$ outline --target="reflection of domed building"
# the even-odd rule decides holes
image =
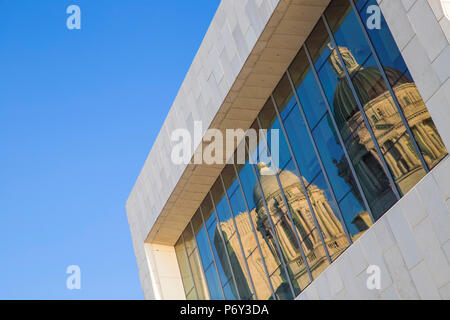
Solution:
[[[389,166],[395,181],[403,195],[425,175],[423,168],[380,71],[377,67],[361,67],[347,48],[339,47],[342,57],[352,79],[353,84],[373,130],[381,150]],[[334,117],[344,139],[345,140],[352,136],[346,143],[349,153],[369,201],[373,206],[373,210],[376,217],[384,212],[396,201],[390,190],[385,188],[388,183],[382,169],[381,162],[375,148],[374,143],[364,123],[363,119],[344,74],[336,53],[330,56],[329,62],[339,79],[334,95],[333,107]],[[409,125],[429,167],[433,167],[436,163],[446,155],[446,150],[441,140],[415,85],[408,76],[393,68],[387,67],[385,72],[388,79],[391,84]],[[341,176],[345,177],[348,182],[352,183],[351,174],[340,164],[344,159],[337,159]]]
[[[232,261],[233,269],[239,292],[250,297],[249,276],[244,268],[246,260],[259,299],[271,299],[271,291],[266,275],[266,271],[258,249],[258,242],[276,294],[280,298],[289,298],[288,278],[283,270],[277,248],[277,239],[287,268],[288,274],[297,293],[311,282],[295,235],[300,236],[301,245],[314,279],[329,265],[320,235],[320,231],[332,260],[336,259],[349,245],[342,223],[335,214],[324,191],[318,185],[311,185],[303,178],[319,229],[316,224],[298,176],[289,170],[280,170],[278,176],[288,203],[286,204],[283,199],[276,176],[266,164],[259,163],[261,189],[255,184],[253,191],[253,199],[256,207],[250,212],[236,212],[235,221],[245,253],[241,252],[241,244],[235,233],[234,221],[220,222],[227,249],[223,245],[218,255],[223,265],[227,266],[225,250],[227,250]],[[378,68],[360,66],[347,48],[339,48],[359,98],[384,157],[401,192],[406,193],[425,173],[401,119],[400,115]],[[347,81],[337,55],[333,53],[328,60],[339,80],[333,98],[333,115],[338,126],[355,169],[375,218],[383,214],[396,200],[383,169],[373,141]],[[386,68],[385,71],[412,131],[428,165],[432,167],[447,153],[414,83],[404,74],[392,68]],[[368,211],[360,211],[350,221],[360,233],[351,235],[354,241],[373,223]],[[356,191],[357,187],[344,157],[334,161],[340,175]],[[220,248],[220,236],[217,229],[214,238],[216,248]],[[254,235],[250,218],[257,230],[257,240]],[[355,192],[355,198],[363,205],[359,193]],[[231,277],[231,270],[225,269],[226,276]],[[288,213],[292,213],[292,222]],[[265,201],[269,212],[265,208]]]
[[[321,242],[320,237],[310,210],[298,176],[288,170],[284,170],[279,173],[279,178],[291,212],[293,216],[294,227],[291,223],[285,203],[283,202],[275,175],[261,175],[261,184],[267,205],[287,264],[291,272],[301,285],[310,282],[295,238],[294,231],[300,236],[302,246],[313,276],[318,275],[328,264],[325,252]],[[308,193],[325,241],[332,259],[338,256],[348,245],[347,239],[341,223],[334,214],[325,196],[324,191],[315,186],[308,187]],[[259,233],[265,235],[264,240],[270,247],[275,248],[274,235],[270,227],[259,189],[255,185],[254,192],[254,200],[258,217],[258,227]],[[261,162],[258,166],[260,171],[271,170]],[[303,182],[308,186],[308,182],[304,178]]]
[[[275,240],[275,235],[279,242],[288,271],[296,291],[306,287],[310,281],[294,232],[299,234],[302,242],[302,246],[313,276],[318,276],[329,264],[305,196],[299,179],[295,174],[287,170],[279,171],[279,177],[291,211],[293,215],[294,227],[291,223],[275,176],[264,171],[270,170],[264,163],[260,163],[258,167],[261,173],[261,184],[276,234],[273,233],[268,216],[265,210],[263,199],[259,187],[255,184],[253,197],[256,207],[249,213],[257,230],[258,239],[276,294],[282,297],[289,289],[286,277],[280,270],[280,261]],[[349,244],[341,223],[334,214],[325,196],[324,191],[315,186],[311,186],[308,192],[327,246],[333,261]],[[248,265],[259,298],[269,298],[271,294],[262,262],[257,251],[257,245],[247,212],[242,212],[235,216],[236,225],[244,248],[250,250],[244,254],[251,261]],[[245,265],[237,237],[231,237],[228,250],[241,266]],[[226,239],[234,233],[234,223],[230,220],[221,223],[221,228]],[[362,220],[355,224],[362,232],[369,227]],[[248,281],[239,281],[238,286],[245,286]],[[367,212],[361,212],[361,216],[368,215]],[[219,239],[218,235],[214,237]]]

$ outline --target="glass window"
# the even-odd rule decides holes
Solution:
[[[324,166],[329,178],[335,194],[338,201],[349,191],[352,185],[352,181],[347,181],[341,173],[347,171],[348,164],[341,146],[339,143],[329,119],[327,116],[319,123],[312,133]],[[352,179],[350,175],[348,179]]]
[[[223,288],[225,295],[225,299],[228,300],[236,300],[238,299],[235,291],[234,286],[231,282],[228,282]]]
[[[308,122],[311,128],[315,126],[325,114],[327,110],[325,102],[323,100],[322,95],[316,81],[313,73],[310,68],[310,65],[305,52],[304,48],[302,48],[289,68],[289,71],[300,101]]]
[[[245,165],[239,167],[238,172],[246,198],[250,208],[250,211],[262,251],[268,265],[268,272],[271,273],[276,268],[281,267],[283,268],[282,273],[285,274],[284,268],[282,265],[282,261],[287,261],[286,255],[282,251],[283,258],[280,257],[280,253],[277,246],[278,235],[274,230],[268,216],[263,202],[264,200],[261,196],[260,187],[256,178],[254,169],[251,164],[247,161]],[[296,281],[292,272],[287,268],[294,290],[297,296],[300,292],[300,284]],[[284,282],[277,283],[273,283],[275,293],[281,285],[284,288],[290,288],[288,283],[289,279],[284,277]],[[289,292],[290,296],[292,296],[291,290]]]
[[[202,266],[201,261],[200,255],[196,247],[193,252],[190,254],[189,259],[190,264],[194,280],[195,286],[197,290],[199,300],[207,300],[211,299],[208,286]]]
[[[379,217],[397,201],[382,166],[374,145],[352,93],[346,80],[344,70],[339,62],[338,56],[334,50],[329,57],[328,62],[323,64],[318,72],[319,77],[331,107],[334,119],[345,142],[347,150],[370,206],[375,220]],[[313,132],[314,137],[338,201],[351,189],[356,192],[357,187],[337,139],[331,119],[323,118]],[[356,194],[357,200],[362,198]],[[318,22],[323,25],[323,20]]]
[[[251,276],[252,277],[258,299],[268,299],[272,294],[266,270],[267,266],[270,265],[270,260],[263,260],[260,254],[258,247],[259,243],[253,231],[253,224],[255,221],[250,219],[242,194],[239,184],[234,171],[233,165],[227,165],[222,172],[222,175],[232,209],[232,212],[235,218],[236,224]],[[252,219],[256,218],[254,215]],[[256,260],[259,262],[255,264]]]
[[[210,298],[213,300],[223,300],[224,296],[221,287],[217,274],[217,272],[213,263],[211,263],[205,270],[205,275],[208,286],[210,293]]]
[[[343,214],[348,230],[352,237],[352,240],[355,241],[372,225],[372,221],[370,216],[367,210],[362,206],[360,201],[356,196],[360,194],[353,189],[340,201],[339,205]]]
[[[196,247],[196,245],[194,237],[190,223],[189,223],[187,227],[185,229],[183,233],[183,236],[186,248],[188,254],[189,256]]]
[[[204,225],[200,210],[198,210],[194,216],[191,221],[194,232],[196,239],[198,249],[201,259],[203,268],[205,272],[207,284],[210,292],[210,298],[214,300],[223,299],[224,297],[221,289],[217,271],[213,261],[212,253],[209,244],[208,236]]]
[[[360,102],[364,109],[378,144],[384,154],[386,148],[396,143],[401,138],[402,143],[412,145],[392,97],[374,58],[372,57],[369,46],[349,1],[335,0],[327,11],[326,15],[332,29],[346,68],[349,73]],[[403,148],[399,146],[390,150],[396,154],[386,154],[385,159],[387,163],[400,192],[404,194],[425,175],[425,171],[414,148]],[[344,97],[346,93],[351,94],[351,89],[346,87],[346,81],[342,81],[340,97]],[[393,77],[402,79],[402,72],[391,69],[389,74]],[[353,118],[359,118],[359,112],[356,108]],[[368,144],[372,143],[371,139],[367,139]],[[350,117],[347,121],[353,121]]]
[[[375,49],[385,72],[389,82],[392,86],[395,95],[405,116],[420,150],[429,168],[433,168],[447,153],[447,151],[421,96],[409,72],[401,54],[394,40],[382,13],[381,16],[381,25],[380,29],[369,29],[364,26]],[[402,156],[401,162],[396,162],[394,166],[398,165],[401,167],[392,170],[396,176],[396,180],[401,180],[400,184],[406,186],[399,186],[403,190],[408,190],[418,179],[419,174],[414,172],[414,169],[405,167],[404,163],[409,162],[408,157]],[[357,5],[362,21],[367,21],[369,14],[367,10],[369,6],[377,5],[375,0],[364,1],[356,1]],[[405,171],[413,172],[416,177],[415,179],[404,179]],[[411,144],[409,136],[403,138],[406,145]],[[409,154],[408,149],[404,148]]]
[[[286,159],[279,162],[284,166],[279,169],[278,176],[288,206],[286,206],[283,198],[281,192],[273,193],[269,187],[269,191],[264,191],[267,181],[272,180],[278,190],[278,183],[275,177],[271,176],[264,176],[262,171],[266,168],[261,164],[259,165],[260,175],[260,179],[265,195],[268,195],[267,203],[269,207],[269,211],[273,211],[272,218],[279,237],[282,249],[285,245],[292,246],[284,248],[287,264],[296,281],[302,289],[308,285],[310,280],[307,270],[308,264],[313,276],[317,276],[323,270],[328,266],[329,262],[313,216],[314,214],[310,209],[308,201],[304,192],[299,173],[292,158],[283,133],[281,133],[279,138],[280,150],[280,156]],[[272,126],[266,128],[271,130],[280,126],[279,119],[274,116],[268,121],[271,112],[265,110],[274,106],[267,102],[260,114],[265,117],[266,122],[261,121],[262,125]],[[308,263],[304,262],[298,243],[297,236],[299,240]],[[278,92],[284,82],[280,82],[275,91]],[[292,91],[284,90],[285,94],[290,96]],[[302,177],[305,186],[310,183]],[[302,148],[303,143],[299,143],[297,147]],[[285,109],[284,105],[280,105],[280,109]],[[298,109],[298,105],[294,104],[294,108]],[[310,143],[309,135],[306,141]],[[275,199],[270,198],[276,195]],[[291,255],[295,251],[295,256]],[[318,167],[317,161],[315,167]]]
[[[191,222],[193,227],[196,238],[197,244],[202,261],[202,262],[205,267],[209,265],[213,261],[211,251],[209,245],[207,236],[205,228],[203,224],[202,218],[199,209],[194,216]]]
[[[194,289],[194,284],[192,276],[189,265],[188,256],[187,256],[182,237],[181,236],[175,245],[175,250],[183,284],[186,296],[188,297],[190,292]],[[195,294],[195,299],[197,298]]]
[[[226,299],[236,299],[239,297],[237,290],[234,284],[232,271],[229,262],[227,254],[227,250],[223,241],[217,221],[213,206],[211,200],[209,193],[202,203],[201,208],[205,221],[206,229],[208,233],[214,257],[217,266],[220,282],[221,280],[222,285],[229,283],[228,287],[230,291],[225,293],[226,295]],[[233,298],[229,297],[233,295]]]
[[[320,19],[314,28],[311,34],[306,41],[306,44],[309,51],[315,67],[318,71],[321,67],[325,62],[326,63],[329,57],[333,50],[329,37],[327,30],[321,19]]]
[[[256,292],[259,300],[266,300],[273,299],[273,297],[269,281],[264,265],[266,261],[262,259],[257,248],[253,248],[255,249],[249,253],[247,260],[255,287]]]
[[[337,205],[334,201],[323,174],[321,172],[307,188],[308,194],[317,217],[318,222],[328,251],[333,262],[350,244],[344,229],[344,225],[339,215]],[[309,263],[312,264],[312,263],[316,264],[323,255],[316,252],[322,250],[316,246],[314,241],[318,236],[318,229],[313,229],[310,233],[306,233],[306,238],[305,242],[309,243],[308,250],[306,251]],[[348,211],[344,214],[341,207],[341,212],[343,213],[346,226],[348,227],[348,223],[345,219],[345,215],[351,216],[355,215],[353,211]],[[319,274],[323,271],[320,267],[316,272]]]
[[[376,50],[381,63],[386,71],[393,69],[397,71],[397,76],[389,78],[390,85],[393,85],[404,75],[411,78],[406,65],[403,59],[395,41],[386,22],[382,13],[381,14],[380,28],[369,29],[365,24],[364,26],[370,39]],[[373,12],[368,10],[369,7],[374,5],[378,6],[376,0],[366,0],[362,1],[356,1],[357,7],[362,21],[368,21]]]
[[[247,271],[244,256],[240,247],[239,241],[235,231],[234,223],[232,219],[231,214],[221,181],[219,177],[211,189],[211,194],[220,220],[218,226],[225,242],[225,246],[229,256],[233,272],[241,299],[247,300],[252,299],[253,295],[251,288],[251,279]]]
[[[186,295],[186,299],[189,300],[198,300],[198,298],[197,294],[195,290],[195,288],[192,288]]]
[[[376,0],[354,0],[356,11],[348,0],[332,0],[305,43],[283,76],[251,127],[257,134],[255,142],[251,137],[245,139],[240,148],[245,151],[245,162],[226,165],[175,246],[176,253],[187,299],[291,299],[312,282],[309,272],[315,280],[329,264],[328,254],[333,262],[350,244],[349,235],[354,242],[373,224],[372,217],[376,220],[396,202],[395,187],[402,195],[410,189],[426,174],[414,143],[430,169],[448,154],[383,17],[380,29],[368,29],[365,23],[373,13],[367,8],[377,4]],[[392,187],[383,166],[384,160],[395,183]],[[337,47],[333,45],[324,20],[328,23]],[[403,117],[410,125],[405,127]]]

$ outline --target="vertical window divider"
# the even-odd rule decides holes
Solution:
[[[230,260],[228,249],[225,242],[224,237],[223,239],[222,229],[220,225],[220,222],[216,207],[212,196],[210,191],[209,190],[208,195],[210,198],[214,209],[214,213],[216,217],[217,223],[217,227],[219,231],[220,237],[223,245],[225,249],[225,252],[230,269],[232,277],[233,282],[235,286],[239,300],[241,299],[239,290],[235,277],[232,264],[231,263],[231,258]]]
[[[293,150],[282,119],[279,112],[277,104],[272,94],[271,96],[272,102],[281,127],[287,143],[290,154],[297,171],[300,175],[299,179],[312,216],[317,229],[319,234],[319,236],[325,251],[327,259],[331,265],[332,261],[323,236],[322,230],[318,222],[315,211],[313,207],[306,187],[303,180],[303,174],[298,165],[297,160],[294,155]],[[295,96],[298,105],[299,105],[299,101],[292,86],[290,75],[286,72],[291,88],[291,90]],[[309,126],[307,122],[304,123],[307,127],[309,133]],[[319,160],[319,156],[317,154],[318,158]],[[338,206],[337,201],[336,204]]]
[[[400,199],[400,195],[397,187],[384,157],[382,153],[375,135],[362,105],[347,69],[333,34],[328,23],[326,18],[324,14],[322,14],[321,18],[328,32],[330,39],[333,45],[337,55],[340,62],[349,86],[351,90],[360,111],[363,118],[368,131],[374,143],[374,145],[382,163],[383,168],[390,183],[393,191],[398,201]]]
[[[195,241],[196,247],[197,252],[199,256],[199,262],[202,270],[205,283],[205,287],[206,287],[208,291],[209,299],[211,299],[211,295],[209,286],[207,284],[205,268],[203,265],[203,264],[199,247],[197,241],[194,228],[193,229],[192,220],[191,222],[190,220],[189,225],[192,231],[193,237],[193,241]],[[195,252],[195,249],[194,250]]]
[[[251,217],[250,210],[248,204],[239,175],[236,168],[235,164],[233,164],[233,166],[239,185],[244,201],[247,211],[255,238],[260,252],[260,254],[264,262],[264,257],[262,253],[262,249],[261,249],[259,240],[257,236],[257,232]],[[295,298],[295,294],[291,281],[287,272],[287,269],[285,263],[284,258],[280,255],[283,268],[285,271],[290,289],[292,294],[293,298]],[[265,262],[264,263],[264,264],[269,283],[271,283],[270,275],[268,272]],[[278,240],[276,240],[277,244],[277,249],[279,249],[278,246]],[[257,176],[255,177],[257,182],[259,184]],[[272,222],[270,221],[271,226],[272,226]],[[273,286],[272,283],[271,286]]]
[[[426,173],[430,171],[428,166],[424,158],[422,153],[419,148],[416,140],[401,107],[390,83],[388,79],[385,71],[382,65],[378,55],[366,29],[365,30],[364,24],[356,7],[353,0],[349,0],[358,22],[363,33],[369,46],[373,56],[384,80],[391,95],[393,99],[395,105],[405,127],[409,135],[414,148],[419,158]]]
[[[254,294],[256,299],[258,299],[253,280],[250,271],[247,261],[247,259],[242,243],[235,219],[232,209],[230,200],[228,196],[222,176],[221,172],[219,175],[224,193],[225,196],[227,200],[228,205],[232,219],[235,230],[236,236],[238,240],[241,251],[245,265],[247,272],[252,288],[252,290]],[[272,293],[275,300],[275,296],[272,288]]]
[[[199,299],[198,289],[197,288],[195,283],[194,276],[192,269],[191,263],[190,261],[190,257],[188,252],[186,246],[183,234],[180,236],[182,237],[183,247],[184,247],[187,260],[189,269],[192,279],[193,286],[196,293],[197,299]]]
[[[290,206],[285,195],[281,182],[279,178],[278,172],[274,172],[274,175],[277,181],[280,190],[280,194],[284,203],[285,203],[286,208],[288,217],[293,229],[293,232],[295,236],[296,240],[297,243],[303,259],[309,276],[311,281],[313,281],[314,280],[305,254],[302,245],[302,243],[299,236],[297,231],[296,230],[295,225],[290,207]],[[267,152],[273,164],[273,162],[271,152],[270,152],[267,140],[265,136],[263,136],[263,141],[264,139],[267,151]],[[259,118],[259,116],[256,118],[259,128],[262,128]]]
[[[356,171],[352,162],[349,155],[341,134],[334,118],[332,111],[325,93],[316,70],[306,43],[303,46],[311,69],[322,96],[322,98],[326,106],[328,114],[331,120],[340,144],[342,148],[349,167],[351,171],[353,177],[357,185],[358,190],[361,196],[365,206],[368,212],[373,223],[375,223],[375,218],[374,220],[373,214],[363,190],[358,177],[357,176]]]
[[[201,207],[200,205],[199,210],[202,220],[203,226],[204,226],[208,242],[208,244],[211,254],[214,266],[218,277],[219,283],[223,297],[224,301],[225,299],[225,293],[223,289],[221,278],[219,273],[213,250],[211,246],[211,242],[210,240],[208,231],[206,225]]]

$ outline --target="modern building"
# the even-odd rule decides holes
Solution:
[[[127,211],[144,297],[149,299],[450,299],[450,158],[450,26],[448,1],[433,0],[222,0],[210,26],[127,202]],[[245,153],[245,163],[237,163],[234,158],[211,164],[193,162],[179,166],[170,160],[175,142],[170,139],[175,129],[184,128],[194,135],[196,120],[203,124],[203,134],[209,129],[258,129],[267,129],[254,145],[246,138],[237,138]],[[210,142],[205,138],[196,140],[189,158],[194,159]],[[272,142],[272,132],[279,132],[277,147]]]

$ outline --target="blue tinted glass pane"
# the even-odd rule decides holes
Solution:
[[[332,186],[338,200],[350,189],[350,186],[341,175],[342,169],[338,164],[342,164],[342,167],[347,167],[347,163],[345,159],[343,150],[339,144],[334,132],[331,128],[328,117],[324,117],[313,132],[313,135],[325,168],[329,177]]]
[[[210,296],[212,300],[222,300],[224,299],[223,295],[217,274],[213,264],[211,264],[207,269],[205,272],[206,279],[208,284],[208,287],[210,292]]]
[[[345,197],[340,203],[340,207],[346,224],[349,232],[352,237],[353,241],[354,241],[366,230],[372,225],[371,219],[368,212],[364,208],[355,196],[356,191],[352,190]]]
[[[247,162],[242,168],[239,174],[243,188],[248,205],[251,210],[256,206],[254,198],[257,186],[256,183],[256,178],[251,164]]]
[[[224,196],[220,201],[221,202],[217,203],[216,204],[217,213],[221,222],[227,222],[232,220],[231,215],[227,200]],[[231,234],[227,235],[230,236],[231,236]]]
[[[395,41],[392,36],[389,28],[381,12],[381,21],[380,28],[375,28],[369,29],[365,23],[364,25],[379,57],[380,61],[384,68],[391,67],[403,73],[407,72],[408,77],[411,78],[408,71],[405,63],[402,57]],[[375,0],[364,1],[366,2],[364,6],[360,4],[362,1],[358,1],[358,7],[362,21],[367,21],[373,15],[373,11],[369,9],[372,6],[379,6]],[[391,84],[395,83],[397,79],[390,79]]]
[[[323,64],[327,61],[329,56],[334,48],[330,41],[327,30],[324,24],[321,19],[320,19],[314,28],[311,34],[307,40],[306,43],[315,67],[316,69],[320,69]]]
[[[358,63],[360,64],[364,62],[371,53],[370,47],[368,45],[366,39],[355,14],[348,0],[335,0],[326,11],[325,15],[332,31],[333,31],[335,40],[343,57],[346,66],[350,73],[356,68]],[[351,56],[347,54],[351,52]]]
[[[340,81],[338,71],[334,66],[334,62],[337,57],[337,55],[334,50],[332,55],[333,59],[329,59],[318,71],[318,75],[320,79],[323,88],[328,101],[332,109],[334,104],[334,97],[335,89]],[[341,80],[345,82],[345,79]]]
[[[357,9],[360,10],[362,9],[360,8],[364,8],[364,7],[368,1],[369,0],[357,0],[353,2],[357,3],[356,4]]]
[[[247,212],[243,197],[242,198],[241,190],[239,189],[234,189],[234,193],[229,194],[230,200],[231,205],[233,213],[235,216],[241,213]],[[237,186],[238,184],[237,179],[235,182]]]
[[[370,29],[365,26],[371,40],[386,74],[389,83],[393,86],[393,90],[403,112],[424,158],[430,168],[434,167],[447,153],[446,149],[427,110],[424,102],[414,83],[405,63],[385,21],[381,13],[381,24],[380,28]],[[369,0],[364,8],[360,11],[362,20],[368,19],[370,12],[369,8],[376,5],[376,0]],[[395,180],[402,180],[404,164],[398,163],[402,169],[392,169],[394,175],[401,178]],[[414,183],[410,182],[404,185],[403,181],[398,185],[403,193],[409,190]],[[415,116],[420,114],[421,121],[418,121],[417,116]],[[421,130],[422,125],[427,130]],[[402,161],[408,161],[405,157]],[[402,148],[407,151],[407,147]],[[409,140],[410,136],[405,138]]]
[[[234,289],[233,290],[234,286],[231,282],[228,282],[223,288],[225,295],[225,299],[228,300],[237,300],[238,298],[238,297],[235,290]]]
[[[315,153],[312,143],[308,134],[307,129],[302,117],[299,108],[295,106],[284,121],[285,129],[293,150],[294,155],[304,178],[308,181],[311,181],[317,174],[320,170],[320,166]]]
[[[202,261],[203,265],[205,266],[209,265],[212,261],[212,257],[205,229],[206,228],[202,227],[196,236],[197,243]]]
[[[279,160],[278,165],[280,168],[285,166],[287,162],[291,159],[290,152],[286,140],[284,136],[278,119],[277,118],[267,132],[267,140],[272,157],[276,164],[276,158],[280,159]],[[274,143],[278,144],[276,145],[277,149],[274,149]],[[276,135],[272,137],[275,133]]]
[[[211,245],[221,281],[224,283],[231,277],[231,273],[229,265],[227,260],[226,253],[226,249],[224,244],[220,236],[220,232],[217,227],[217,222],[215,218],[213,224],[208,229],[208,233],[211,241]]]
[[[312,72],[308,71],[307,75],[298,88],[297,91],[300,101],[306,116],[310,127],[314,127],[324,114],[326,111],[326,106],[314,76]]]

